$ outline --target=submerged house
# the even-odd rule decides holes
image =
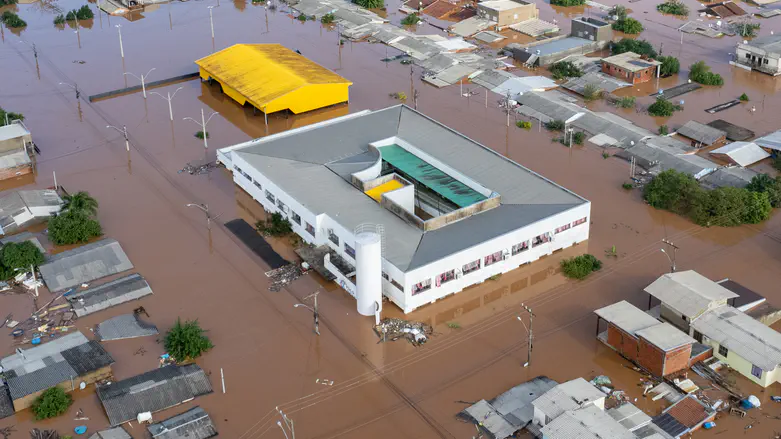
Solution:
[[[736,58],[735,62],[740,65],[765,73],[775,76],[781,75],[781,35],[768,35],[756,38],[750,41],[738,44],[736,51]]]

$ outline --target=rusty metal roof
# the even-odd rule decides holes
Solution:
[[[307,85],[318,84],[352,84],[352,82],[297,53],[279,44],[237,44],[195,61],[197,65],[208,72],[213,78],[234,89],[258,108],[262,108],[274,100]]]

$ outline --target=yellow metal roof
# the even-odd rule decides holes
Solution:
[[[241,94],[257,108],[261,108],[277,98],[304,86],[314,84],[353,84],[350,81],[295,52],[279,44],[237,44],[196,61],[197,65],[208,72],[213,78],[234,89]]]
[[[381,203],[382,194],[398,189],[404,186],[402,183],[394,179],[393,179],[376,187],[365,192],[368,195],[376,201]]]

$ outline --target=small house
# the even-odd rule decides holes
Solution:
[[[478,16],[491,22],[499,29],[507,27],[514,24],[529,20],[538,18],[539,13],[536,4],[520,0],[488,0],[477,4],[477,10]]]
[[[625,52],[620,54],[608,57],[602,60],[602,72],[609,75],[625,81],[631,84],[637,84],[647,82],[654,78],[659,76],[661,63],[655,60],[647,58],[632,52]]]
[[[196,407],[183,413],[167,419],[161,422],[150,425],[147,429],[152,439],[207,439],[218,436],[218,433],[209,415],[200,407]]]
[[[571,20],[571,36],[586,39],[592,41],[611,41],[613,37],[613,33],[610,23],[591,17],[581,17]]]
[[[781,75],[781,63],[779,60],[781,57],[781,35],[766,35],[737,45],[735,63],[748,67],[752,69],[775,76]]]
[[[706,147],[717,143],[726,141],[726,132],[695,121],[689,121],[677,130],[676,134],[684,137],[688,139],[693,147]]]
[[[30,132],[21,120],[15,120],[8,125],[0,126],[0,180],[12,178],[32,173],[33,169],[31,155],[34,154],[34,147]]]
[[[7,234],[18,231],[23,228],[48,219],[53,215],[60,212],[63,202],[56,191],[47,189],[45,190],[28,190],[12,192],[0,198],[0,234]]]
[[[744,167],[751,165],[764,159],[771,156],[754,142],[733,142],[711,151],[710,154],[725,161]]]
[[[717,412],[701,402],[693,395],[688,395],[666,409],[659,415],[653,418],[652,422],[670,436],[677,439],[693,432],[701,428],[705,423],[714,420]]]

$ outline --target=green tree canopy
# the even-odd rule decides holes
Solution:
[[[49,238],[57,245],[66,245],[86,242],[90,239],[102,235],[102,227],[98,221],[90,217],[86,213],[79,211],[67,211],[50,219],[48,225]]]
[[[31,408],[36,420],[42,420],[58,416],[65,413],[73,402],[72,397],[61,388],[57,387],[52,387],[43,392],[33,403]]]
[[[617,21],[612,24],[612,29],[620,31],[626,34],[632,34],[632,35],[641,33],[644,29],[643,25],[637,20],[628,16],[627,18],[617,20]]]
[[[645,55],[651,58],[657,58],[658,55],[651,44],[645,40],[640,40],[628,38],[623,39],[614,43],[611,50],[613,55],[628,52],[633,52],[641,55]]]
[[[574,77],[579,77],[583,76],[584,72],[576,65],[570,61],[560,61],[551,65],[549,68],[552,74],[553,78],[557,80]]]
[[[175,324],[167,334],[166,333],[164,344],[167,351],[176,361],[183,361],[196,358],[213,347],[213,345],[199,324],[197,320],[189,320],[183,323],[178,318]]]
[[[664,77],[668,77],[678,73],[680,69],[680,64],[678,59],[672,56],[660,56],[657,60],[661,62],[660,71],[660,76]]]
[[[63,197],[64,202],[63,211],[80,213],[84,213],[88,216],[92,216],[96,215],[98,206],[97,200],[90,196],[88,192],[84,191],[80,191]]]
[[[383,8],[384,6],[384,0],[354,0],[354,3],[365,8],[370,9],[376,9]]]
[[[672,103],[669,101],[659,96],[655,102],[648,107],[648,113],[653,116],[660,117],[667,117],[671,116],[676,111],[680,110],[680,106]]]
[[[668,210],[680,214],[684,214],[688,213],[694,200],[702,189],[700,187],[697,181],[690,175],[671,169],[662,172],[653,178],[644,188],[644,198],[651,206],[660,209]]]
[[[711,72],[709,66],[703,61],[698,61],[690,66],[689,79],[695,82],[705,85],[721,86],[724,82],[722,77],[718,74]]]
[[[751,181],[747,186],[746,189],[753,192],[766,193],[770,202],[772,207],[777,208],[781,207],[781,177],[772,178],[767,174],[760,174],[753,177]]]
[[[577,279],[583,279],[593,272],[600,270],[602,266],[602,262],[592,255],[590,254],[585,254],[576,257],[565,259],[560,262],[563,274],[567,277]]]
[[[40,266],[44,261],[44,256],[38,247],[28,240],[20,243],[9,243],[3,246],[0,252],[0,261],[9,271],[13,271],[17,269],[24,270],[29,270],[31,266]]]

